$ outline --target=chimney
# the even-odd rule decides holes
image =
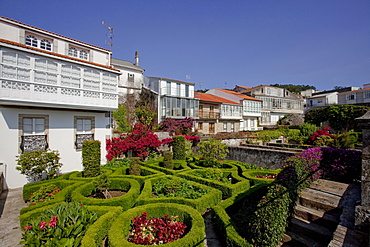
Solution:
[[[139,54],[137,50],[135,53],[135,64],[133,65],[139,66]]]

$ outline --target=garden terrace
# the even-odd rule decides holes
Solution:
[[[140,162],[140,175],[130,175],[129,166],[119,168],[101,167],[101,171],[105,173],[110,183],[107,189],[122,190],[125,194],[109,199],[89,198],[97,189],[94,178],[84,178],[81,172],[72,172],[53,179],[25,185],[23,192],[25,202],[41,189],[52,185],[60,189],[52,199],[22,209],[20,219],[22,228],[29,226],[30,222],[41,221],[44,213],[54,209],[57,205],[71,202],[85,207],[96,215],[96,221],[89,225],[81,238],[79,246],[101,246],[102,242],[110,246],[137,246],[137,244],[127,242],[127,237],[131,227],[130,223],[132,218],[145,212],[151,217],[177,216],[180,221],[186,224],[187,228],[184,236],[164,246],[203,246],[205,227],[202,215],[211,209],[216,228],[226,246],[273,246],[279,243],[286,229],[288,217],[291,213],[299,191],[308,178],[311,182],[311,177],[315,172],[320,163],[324,164],[323,158],[334,164],[332,158],[346,152],[320,148],[306,151],[303,155],[286,160],[282,169],[272,170],[241,162],[229,160],[217,163],[217,167],[205,167],[203,162],[199,156],[189,156],[186,160],[174,161],[174,170],[163,167],[163,158],[159,158],[146,162]],[[240,230],[240,224],[245,224],[244,228],[248,228],[248,234]],[[314,157],[314,163],[305,162],[307,157]],[[270,236],[269,238],[259,235],[258,230]],[[325,166],[326,173],[330,174],[330,166]],[[351,170],[350,163],[345,160],[347,168]],[[251,227],[247,225],[256,225],[255,232]],[[181,195],[175,193],[185,188]],[[278,178],[273,177],[267,178],[272,174],[276,174]],[[350,153],[354,158],[359,153]],[[263,224],[254,215],[258,214]],[[341,172],[334,175],[340,178]],[[340,160],[335,165],[339,167]],[[229,180],[224,184],[223,179]],[[358,161],[357,157],[351,160]]]

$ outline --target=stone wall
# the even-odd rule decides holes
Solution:
[[[281,168],[281,166],[284,160],[302,151],[303,150],[284,149],[284,150],[265,148],[261,147],[263,146],[250,147],[238,146],[240,147],[233,146],[229,146],[229,153],[227,159],[230,160],[234,160],[241,161],[245,163],[253,164],[262,167],[267,167],[270,169],[277,169]]]

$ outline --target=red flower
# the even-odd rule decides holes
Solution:
[[[32,226],[28,226],[24,227],[24,230],[26,231],[32,229]]]

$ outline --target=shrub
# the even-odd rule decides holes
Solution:
[[[44,150],[39,150],[32,152],[26,152],[18,156],[17,157],[17,165],[16,169],[20,171],[22,174],[26,175],[29,180],[33,182],[40,181],[44,178],[49,179],[54,177],[58,175],[60,167],[64,164],[58,162],[60,159],[58,151]]]
[[[83,174],[84,177],[95,177],[100,175],[100,166],[101,154],[100,147],[101,143],[97,140],[92,140],[94,141],[85,141],[83,142],[82,155],[82,160],[84,169]]]
[[[86,208],[86,207],[79,203],[62,203],[46,211],[38,217],[32,218],[28,224],[24,228],[24,232],[22,236],[23,241],[19,244],[24,244],[28,246],[79,246],[80,243],[86,231],[93,222],[97,219],[97,215]]]
[[[357,150],[344,149],[340,149],[328,147],[321,148],[322,154],[322,159],[320,163],[320,168],[322,172],[321,177],[327,179],[345,183],[349,183],[360,180],[361,176],[362,156],[362,152]]]
[[[156,245],[163,244],[174,241],[180,238],[185,234],[185,230],[187,227],[184,223],[178,220],[178,216],[170,216],[166,215],[162,218],[158,218],[152,217],[148,219],[148,212],[143,212],[141,216],[137,216],[132,219],[132,229],[128,236],[128,241],[136,244],[143,245]]]
[[[164,167],[168,169],[172,169],[174,168],[173,159],[172,160],[173,156],[173,153],[171,152],[164,152],[164,159],[163,164],[164,162]]]
[[[128,131],[129,127],[129,125],[127,119],[127,110],[125,105],[123,105],[119,104],[118,109],[115,111],[113,111],[113,117],[117,124],[117,129],[122,132],[124,132]]]
[[[153,193],[159,197],[181,197],[191,199],[196,199],[201,197],[209,192],[207,189],[193,186],[192,184],[185,180],[176,178],[165,178],[160,180],[153,184]]]
[[[329,145],[334,148],[347,149],[354,149],[355,147],[355,145],[358,141],[358,136],[357,132],[349,131],[350,132],[346,132],[334,135],[335,138]]]
[[[316,125],[308,123],[304,123],[300,125],[299,124],[300,135],[308,138],[309,137],[314,133],[317,129]]]
[[[129,174],[132,175],[139,176],[141,175],[141,171],[139,162],[140,158],[136,157],[133,157],[129,159],[130,161]]]
[[[329,130],[332,129],[328,126],[324,126],[326,127],[322,127],[322,129],[319,129],[310,136],[307,142],[308,144],[312,144],[316,146],[326,146],[331,142],[329,141],[335,137],[333,135],[329,133]]]
[[[226,144],[221,143],[221,140],[216,140],[211,138],[209,141],[201,141],[198,145],[199,148],[198,151],[201,154],[204,161],[205,165],[210,166],[217,166],[218,164],[218,160],[221,160],[227,157],[227,153],[229,152],[228,147]]]
[[[263,130],[258,132],[258,138],[256,139],[262,140],[264,144],[265,144],[271,141],[272,140],[277,139],[281,136],[281,132],[278,130]]]
[[[60,188],[57,188],[57,186],[53,184],[51,184],[47,185],[41,186],[41,188],[37,190],[30,195],[29,200],[31,205],[35,205],[37,203],[48,201],[49,201],[55,198],[55,196],[60,190]]]
[[[134,157],[139,157],[143,160],[152,152],[156,150],[162,143],[158,138],[156,134],[146,126],[142,124],[135,124],[133,128],[127,136],[122,134],[120,138],[113,138],[110,140],[108,139],[106,143],[107,156],[106,156],[108,160],[113,160],[111,159],[120,157],[129,151],[131,151]]]
[[[175,135],[173,134],[179,135],[188,134],[190,133],[193,126],[193,122],[196,120],[191,118],[180,119],[178,120],[170,118],[165,118],[167,119],[162,120],[159,125],[161,130],[170,132],[170,135]]]
[[[92,182],[93,184],[97,189],[97,193],[102,193],[106,199],[111,198],[111,196],[108,191],[110,185],[110,181],[106,173],[104,171],[100,176],[96,177]]]
[[[173,151],[173,159],[176,160],[185,160],[186,157],[185,152],[185,137],[181,135],[178,135],[173,137],[172,149]]]
[[[107,161],[107,163],[103,166],[106,167],[113,168],[117,168],[129,166],[130,162],[128,158],[119,159],[115,158],[114,157],[111,161]]]

